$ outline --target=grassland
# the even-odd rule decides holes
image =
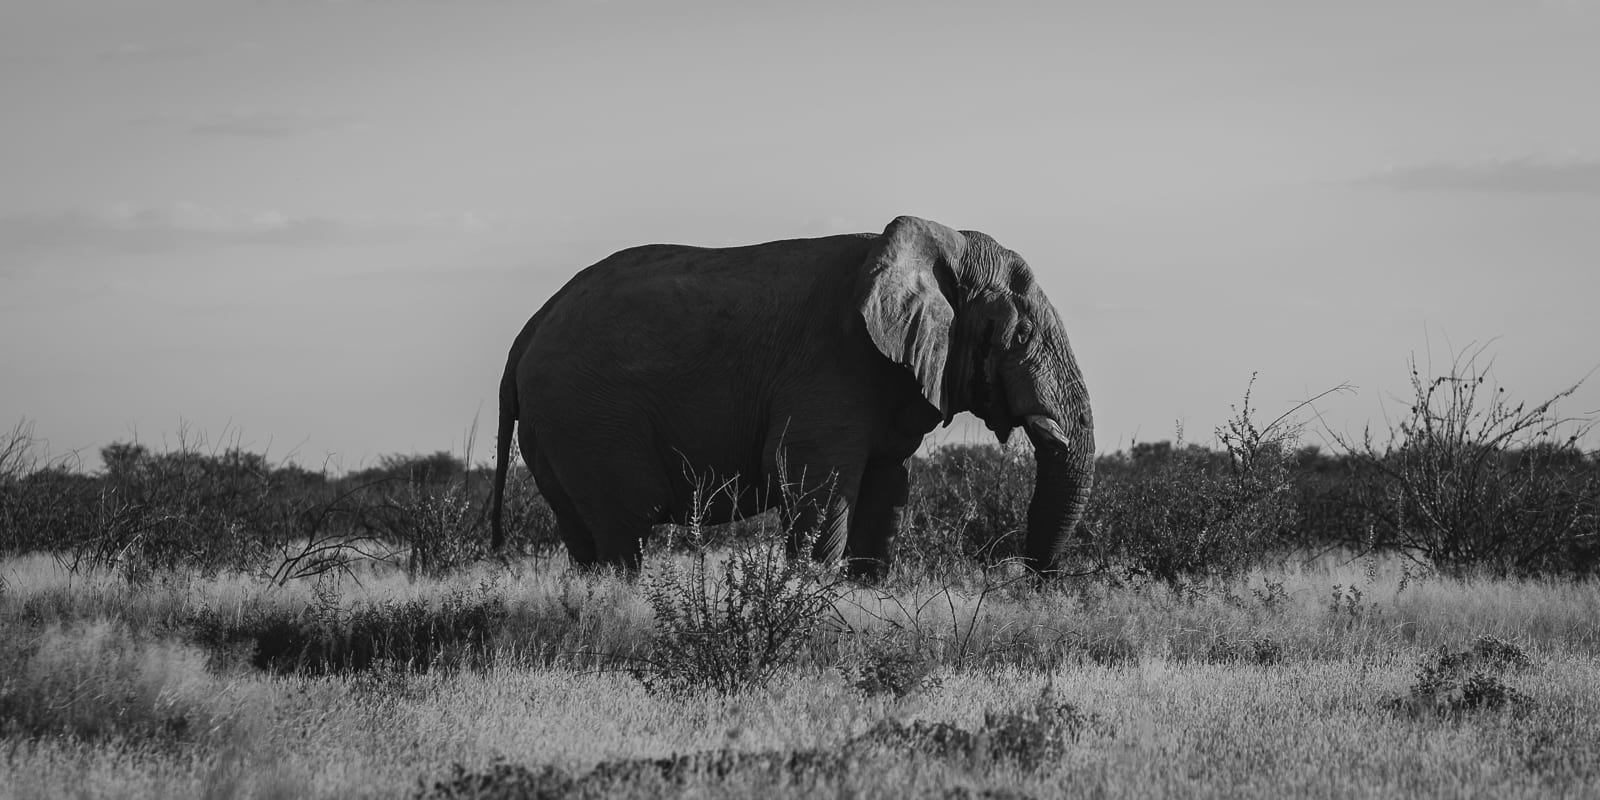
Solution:
[[[467,568],[445,579],[412,578],[386,565],[278,586],[254,578],[163,573],[132,582],[110,573],[68,573],[47,555],[0,560],[0,797],[1230,797],[1600,797],[1600,586],[1587,582],[1420,577],[1398,560],[1292,559],[1228,583],[1182,589],[1081,580],[1042,587],[994,571],[938,576],[901,574],[883,587],[836,586],[823,620],[770,682],[735,693],[650,691],[636,676],[661,632],[649,601],[651,581],[574,574],[560,558]],[[315,618],[335,634],[295,665],[262,659],[275,619],[305,626]],[[360,648],[386,618],[425,628],[428,646]],[[651,569],[685,559],[662,554]]]

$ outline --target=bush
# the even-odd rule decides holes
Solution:
[[[405,547],[408,553],[406,564],[409,575],[438,577],[486,556],[488,541],[480,504],[476,513],[463,481],[455,479],[434,484],[412,483],[374,485],[361,495],[363,502],[357,509],[362,525],[373,537]]]
[[[1193,445],[1183,446],[1180,433],[1177,447],[1165,442],[1135,445],[1129,454],[1102,458],[1085,522],[1086,541],[1078,550],[1126,577],[1159,580],[1179,589],[1202,577],[1230,579],[1254,565],[1265,550],[1279,542],[1294,520],[1294,498],[1288,470],[1293,432],[1286,413],[1262,428],[1254,421],[1248,389],[1242,406],[1216,436],[1225,449],[1220,453]]]
[[[209,575],[224,571],[260,572],[266,565],[271,545],[290,536],[297,509],[292,499],[299,482],[320,481],[322,476],[289,467],[273,467],[264,456],[233,447],[209,455],[200,451],[198,443],[185,440],[174,450],[156,454],[139,444],[116,443],[101,449],[106,469],[90,521],[57,544],[70,552],[72,569],[112,569],[133,580],[142,580],[157,572],[183,568]]]
[[[428,455],[389,455],[379,458],[379,466],[346,475],[342,483],[351,487],[346,511],[353,523],[370,536],[403,546],[407,553],[407,570],[410,575],[440,576],[488,556],[491,472],[468,469],[464,462],[445,450]],[[562,546],[554,516],[524,470],[512,470],[505,485],[504,506],[508,549],[512,552],[545,552]]]
[[[1393,710],[1412,713],[1457,713],[1479,709],[1530,708],[1535,705],[1533,700],[1504,682],[1504,673],[1532,668],[1532,662],[1518,645],[1493,636],[1479,635],[1470,649],[1455,651],[1443,646],[1420,663],[1408,696],[1391,701],[1388,705]]]
[[[1359,550],[1369,544],[1366,534],[1369,518],[1362,506],[1360,486],[1371,469],[1348,454],[1324,451],[1314,444],[1297,449],[1290,457],[1289,470],[1294,489],[1295,518],[1291,545],[1311,550],[1338,547]]]
[[[781,669],[793,663],[833,607],[842,580],[836,571],[816,564],[803,555],[788,557],[779,541],[790,538],[771,528],[752,542],[736,546],[723,561],[712,560],[698,534],[700,525],[690,524],[688,538],[693,551],[684,567],[665,559],[644,579],[644,592],[658,627],[647,654],[630,672],[649,688],[677,693],[706,688],[724,695],[763,684]],[[808,553],[814,532],[806,532],[795,552]]]
[[[1425,378],[1412,360],[1413,401],[1406,415],[1383,446],[1376,445],[1369,430],[1359,445],[1344,443],[1365,469],[1360,499],[1373,524],[1372,544],[1395,547],[1447,573],[1459,576],[1478,569],[1497,575],[1594,574],[1600,567],[1600,474],[1588,467],[1576,443],[1592,422],[1563,418],[1554,411],[1555,402],[1576,392],[1578,384],[1533,407],[1510,400],[1504,388],[1493,384],[1489,367],[1479,365],[1482,347],[1456,356],[1445,375]]]
[[[0,476],[0,553],[11,554],[69,549],[83,534],[102,524],[102,488],[96,479],[73,471],[62,465],[52,465],[12,478]]]
[[[57,549],[96,524],[101,490],[97,480],[68,468],[66,459],[41,464],[41,442],[34,437],[32,424],[23,419],[10,431],[0,435],[0,554],[16,554]]]
[[[503,502],[507,551],[515,553],[544,554],[564,552],[565,547],[553,512],[538,490],[530,474],[525,469],[517,468],[507,477]],[[490,501],[491,478],[486,473],[473,482],[477,487],[471,497],[481,507],[479,527],[472,535],[487,544],[488,532],[487,511]]]
[[[1263,427],[1255,421],[1249,390],[1233,418],[1216,432],[1221,452],[1179,442],[1138,443],[1128,452],[1098,457],[1095,484],[1084,520],[1067,554],[1092,570],[1130,579],[1154,579],[1180,588],[1201,577],[1230,578],[1253,566],[1265,550],[1284,543],[1295,522],[1295,486],[1291,476],[1296,428],[1286,413]],[[943,446],[913,460],[913,480],[897,562],[945,575],[974,561],[990,564],[1020,555],[1036,466],[1027,450],[1008,450],[986,445]]]
[[[897,563],[933,574],[947,574],[975,561],[991,564],[1020,555],[1036,468],[1030,452],[987,445],[959,444],[942,446],[912,460],[910,494],[905,512],[906,528],[899,541]]]
[[[64,461],[41,465],[31,427],[25,421],[0,438],[0,553],[54,551],[73,571],[106,569],[138,581],[166,571],[185,570],[207,575],[230,571],[261,575],[276,583],[350,569],[358,559],[387,560],[405,553],[410,574],[437,576],[486,556],[489,477],[445,452],[424,456],[384,455],[377,467],[336,478],[286,463],[275,463],[235,446],[204,451],[203,441],[184,432],[177,447],[160,453],[136,443],[115,442],[101,449],[105,470],[93,476],[70,469]],[[546,551],[561,546],[554,516],[523,472],[507,482],[506,508],[511,547],[518,552]]]
[[[939,661],[931,654],[913,644],[907,644],[892,636],[883,636],[871,642],[864,653],[858,657],[852,669],[842,670],[854,688],[868,696],[890,695],[897,699],[903,698],[913,693],[937,688],[941,682],[934,673]]]

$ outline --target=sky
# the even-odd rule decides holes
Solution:
[[[54,454],[78,452],[89,469],[111,441],[231,443],[312,466],[353,469],[388,453],[463,451],[476,420],[471,460],[492,463],[496,390],[511,339],[530,315],[576,271],[623,247],[653,242],[723,245],[872,230],[905,213],[987,233],[1028,259],[1065,321],[1092,395],[1101,452],[1177,436],[1206,445],[1257,374],[1251,399],[1265,421],[1336,385],[1354,386],[1301,412],[1306,444],[1389,424],[1409,406],[1409,358],[1440,370],[1456,352],[1483,345],[1496,379],[1519,399],[1542,400],[1600,367],[1600,0],[967,2],[428,0],[0,0],[0,427],[26,421]],[[1568,415],[1600,413],[1600,375],[1559,406]],[[984,441],[987,434],[965,417],[934,441]]]

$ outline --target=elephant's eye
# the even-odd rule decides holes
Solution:
[[[1029,344],[1032,338],[1033,332],[1032,327],[1027,325],[1019,325],[1015,333],[1014,344],[1018,347],[1023,347]]]

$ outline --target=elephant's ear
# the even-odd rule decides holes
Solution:
[[[859,312],[876,347],[889,359],[910,369],[921,385],[924,397],[949,421],[955,412],[944,383],[955,311],[949,298],[954,296],[955,270],[967,246],[964,236],[948,227],[914,217],[900,216],[890,223],[865,261],[858,293]]]

